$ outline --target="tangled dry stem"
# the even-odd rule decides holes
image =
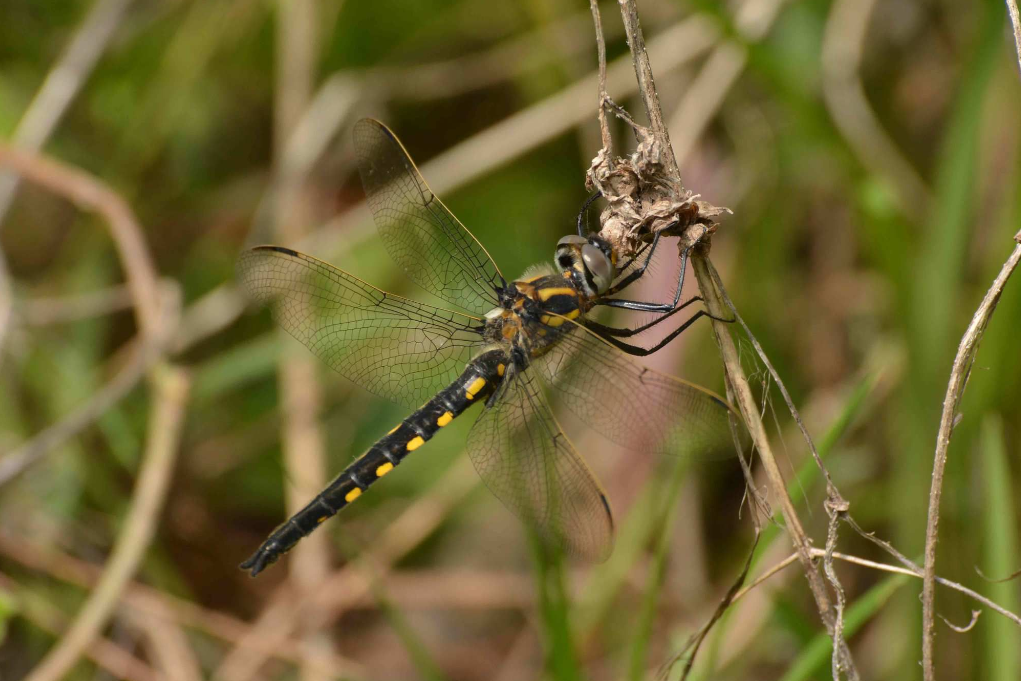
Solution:
[[[952,368],[944,401],[937,438],[930,492],[925,542],[922,602],[923,623],[922,662],[924,678],[928,681],[935,679],[935,588],[936,580],[935,567],[941,495],[949,445],[957,413],[957,408],[963,395],[974,359],[983,334],[989,322],[1008,279],[1021,261],[1021,232],[1014,236],[1015,247],[981,302],[961,340]]]
[[[680,237],[679,249],[687,250],[693,247],[692,262],[700,290],[710,314],[718,319],[726,319],[719,288],[714,279],[708,257],[710,239],[717,227],[715,219],[725,210],[702,201],[683,186],[660,109],[649,59],[646,53],[634,3],[630,0],[621,0],[621,10],[641,95],[650,123],[649,129],[639,125],[600,92],[599,101],[600,115],[607,106],[628,123],[638,138],[637,150],[627,158],[612,159],[612,147],[601,148],[587,175],[587,184],[601,192],[609,204],[601,216],[601,233],[621,254],[630,255],[656,234]],[[736,347],[725,324],[714,320],[714,331],[724,362],[729,395],[733,395],[765,469],[773,494],[778,498],[787,529],[802,564],[823,623],[835,641],[833,661],[834,678],[844,675],[850,679],[858,679],[858,674],[843,636],[843,591],[832,568],[838,514],[846,512],[847,505],[826,476],[832,491],[827,509],[832,509],[828,547],[829,564],[826,573],[837,597],[836,608],[831,602],[823,580],[812,557],[812,547],[786,491],[786,486],[761,422],[755,400],[742,367]]]

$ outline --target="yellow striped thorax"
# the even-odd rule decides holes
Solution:
[[[570,321],[579,321],[601,295],[607,291],[615,275],[615,255],[607,242],[594,235],[587,237],[572,235],[559,240],[555,258],[556,268],[542,267],[530,270],[502,290],[498,306],[486,314],[484,336],[489,343],[505,348],[517,348],[533,357],[543,354],[564,334],[573,330]],[[475,396],[469,392],[469,400]]]

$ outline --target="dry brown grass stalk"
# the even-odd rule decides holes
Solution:
[[[273,196],[276,238],[282,244],[293,244],[306,234],[312,219],[311,194],[307,182],[311,162],[295,163],[292,158],[314,159],[318,154],[304,154],[291,143],[312,100],[319,43],[316,0],[283,0],[278,5],[276,58],[277,72],[275,99],[275,179]],[[318,361],[294,343],[287,343],[288,352],[283,353],[278,372],[281,396],[281,437],[286,481],[285,485],[288,516],[297,511],[326,485],[325,437],[319,426],[322,397]],[[315,533],[295,547],[289,565],[289,580],[297,594],[314,594],[330,572],[329,537],[326,533]],[[331,640],[320,631],[323,615],[313,599],[300,627],[302,639],[315,658],[330,657],[333,653]],[[325,681],[329,676],[322,674],[317,665],[302,664],[300,670],[303,681]]]
[[[1006,283],[1021,260],[1021,231],[1014,236],[1015,247],[980,303],[960,342],[953,364],[944,401],[937,437],[929,501],[925,541],[922,601],[923,629],[922,648],[923,658],[922,662],[924,678],[928,681],[935,680],[935,590],[936,580],[935,567],[939,517],[944,475],[949,445],[959,405],[983,334],[992,316]]]
[[[132,344],[129,358],[108,382],[85,403],[17,449],[5,456],[0,464],[0,485],[10,481],[89,425],[127,394],[159,360],[169,337],[176,329],[179,316],[179,289],[172,283],[161,285],[141,229],[130,207],[122,197],[97,178],[81,170],[33,153],[0,144],[0,165],[74,203],[82,209],[95,212],[104,218],[121,260],[139,332]]]
[[[142,616],[159,616],[170,617],[180,626],[192,628],[233,644],[239,643],[249,631],[250,625],[236,617],[200,606],[191,601],[177,597],[133,580],[122,594],[121,603]],[[94,589],[102,573],[101,568],[49,547],[43,548],[18,537],[0,531],[0,551],[6,558],[26,567],[87,590]],[[339,656],[324,660],[310,655],[308,649],[297,639],[292,637],[286,639],[272,651],[274,657],[295,664],[318,665],[322,673],[333,673],[341,670],[351,678],[363,678],[365,674],[356,663]]]
[[[658,232],[681,236],[682,248],[701,242],[692,252],[692,262],[701,293],[710,314],[714,317],[713,328],[723,358],[729,394],[733,396],[765,469],[773,496],[778,499],[788,532],[797,551],[822,620],[835,642],[834,674],[857,680],[858,674],[842,634],[843,592],[832,571],[827,571],[838,598],[836,608],[830,601],[825,584],[811,555],[811,543],[786,492],[786,485],[760,420],[757,404],[744,373],[736,347],[726,325],[722,321],[727,315],[707,258],[709,237],[715,230],[714,218],[723,211],[707,203],[694,200],[692,193],[683,187],[660,109],[649,58],[645,50],[634,2],[622,0],[621,11],[638,82],[651,127],[647,131],[629,120],[625,113],[615,112],[630,122],[639,138],[638,150],[629,158],[613,166],[611,148],[602,149],[589,173],[589,182],[602,191],[610,204],[601,217],[602,233],[622,254],[634,253],[639,244]],[[831,531],[830,551],[835,543],[835,531]],[[847,508],[836,507],[834,514]]]
[[[161,681],[159,675],[146,663],[106,637],[96,636],[85,649],[83,655],[114,677],[128,681]],[[19,608],[19,614],[35,626],[57,638],[62,636],[67,627],[66,617],[51,603],[38,597],[28,588],[6,575],[0,573],[0,587],[12,594]]]
[[[377,571],[371,575],[363,574],[360,564],[350,564],[332,574],[314,594],[295,595],[287,586],[279,587],[270,597],[267,605],[249,631],[222,660],[212,677],[224,681],[246,681],[254,676],[283,640],[288,638],[313,601],[333,619],[371,587],[371,579],[381,579],[398,560],[431,535],[469,492],[479,484],[478,477],[467,458],[463,457],[438,480],[431,491],[409,506],[379,534],[366,555]]]
[[[25,681],[55,681],[64,678],[100,632],[114,612],[120,597],[138,566],[151,540],[169,484],[184,420],[190,383],[187,373],[178,368],[165,365],[153,377],[154,391],[146,450],[143,457],[136,487],[121,534],[118,538],[102,575],[72,624],[55,646],[29,675]]]

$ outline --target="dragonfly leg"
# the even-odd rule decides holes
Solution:
[[[653,239],[652,243],[647,247],[648,253],[642,265],[619,281],[606,292],[606,296],[613,295],[626,288],[644,274],[650,263],[656,248],[662,236],[658,231]],[[635,259],[641,256],[645,249],[644,248],[621,267],[621,271],[625,270],[633,263]],[[595,304],[604,304],[598,302]]]
[[[602,196],[601,191],[597,191],[588,198],[583,205],[577,217],[577,232],[579,236],[586,237],[586,231],[583,224],[583,219],[587,211],[593,202]]]
[[[704,310],[699,310],[676,329],[651,348],[644,348],[624,342],[615,337],[619,334],[601,332],[597,324],[595,329],[591,323],[585,325],[602,338],[627,354],[638,356],[646,356],[659,350],[678,336],[696,321],[702,317],[706,317],[727,323],[733,323],[735,319],[722,319],[714,317]],[[610,327],[602,327],[610,329],[615,332],[625,331],[619,336],[626,337],[633,334],[627,332],[632,331],[637,334],[638,330],[614,329]],[[688,304],[696,300],[693,299],[684,304]],[[644,327],[648,328],[651,324]]]
[[[653,321],[634,328],[627,328],[615,327],[599,323],[592,320],[586,320],[585,325],[600,335],[621,338],[628,338],[639,334],[669,319],[674,315],[696,302],[702,301],[701,296],[696,296],[681,304],[661,316],[656,317]]]
[[[681,265],[673,300],[667,304],[651,303],[647,302],[604,298],[596,302],[595,305],[603,305],[636,311],[659,313],[671,313],[676,310],[681,295],[688,257],[691,250],[695,244],[691,244],[681,252]],[[640,267],[623,278],[607,291],[606,296],[612,295],[621,291],[638,279],[643,276],[650,263],[661,236],[661,232],[657,232],[648,248],[649,252],[643,263]],[[626,269],[642,252],[638,252],[622,269]]]

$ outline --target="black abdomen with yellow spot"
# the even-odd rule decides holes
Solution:
[[[341,509],[356,499],[373,483],[387,474],[407,456],[420,447],[436,433],[473,404],[485,401],[497,386],[505,372],[508,357],[505,351],[497,349],[485,352],[469,363],[458,379],[405,419],[336,477],[333,482],[303,508],[275,530],[253,555],[240,566],[256,575]]]

